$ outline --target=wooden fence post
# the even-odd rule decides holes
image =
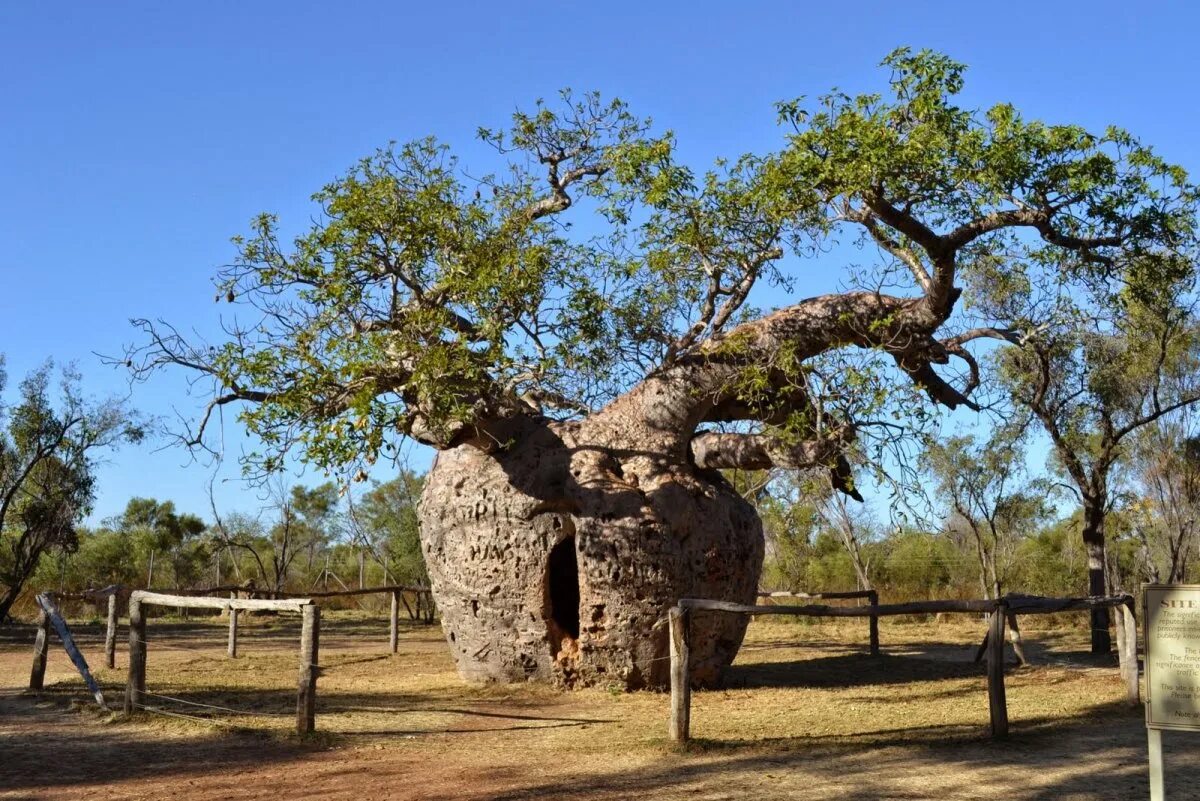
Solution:
[[[39,609],[38,626],[35,640],[33,661],[31,671],[29,685],[30,690],[43,690],[45,672],[47,661],[51,623],[48,615],[45,610]]]
[[[869,619],[869,630],[870,652],[871,656],[878,656],[880,653],[879,636],[879,618],[877,614],[872,614]],[[873,607],[877,607],[879,599],[878,592],[871,589],[868,598],[869,604]]]
[[[393,655],[398,652],[398,631],[400,596],[400,591],[395,590],[391,593],[390,616],[390,622],[389,643],[390,651]]]
[[[297,730],[300,735],[310,734],[315,729],[315,712],[316,682],[318,675],[320,607],[310,603],[303,608],[297,704]]]
[[[239,610],[231,607],[229,610],[227,654],[229,658],[237,658],[238,634]]]
[[[106,666],[111,669],[115,667],[116,643],[118,623],[118,591],[114,590],[112,594],[108,596],[107,615],[107,623],[105,643],[105,650]]]
[[[1135,613],[1131,602],[1115,606],[1116,627],[1118,642],[1118,655],[1121,675],[1126,684],[1127,698],[1132,705],[1136,706],[1141,703],[1137,650],[1137,627]]]
[[[1008,722],[1004,676],[1004,655],[1005,625],[1007,613],[1007,605],[1000,600],[991,615],[987,646],[987,670],[989,705],[992,738],[1002,738],[1008,735]]]
[[[686,607],[674,606],[668,612],[670,648],[671,709],[669,736],[672,741],[687,742],[690,735],[690,623],[692,610]]]
[[[132,595],[129,604],[129,668],[124,707],[125,714],[133,713],[141,704],[145,690],[147,649],[146,644],[146,623],[140,599]]]

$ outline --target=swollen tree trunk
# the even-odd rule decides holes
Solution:
[[[1085,496],[1083,500],[1083,519],[1082,536],[1087,557],[1089,596],[1107,595],[1105,525],[1105,502],[1097,497]],[[1108,608],[1098,608],[1091,611],[1091,651],[1095,654],[1106,654],[1111,652],[1110,619]]]
[[[486,681],[550,680],[567,685],[613,682],[629,688],[666,685],[670,677],[666,611],[681,597],[712,598],[754,604],[764,549],[762,528],[754,509],[716,471],[699,470],[689,463],[687,442],[665,443],[638,436],[647,426],[614,408],[576,424],[531,421],[513,447],[494,456],[467,445],[440,453],[427,478],[420,509],[423,546],[441,622],[461,676]],[[696,683],[712,683],[737,654],[748,621],[745,616],[709,614],[693,620],[692,668]]]

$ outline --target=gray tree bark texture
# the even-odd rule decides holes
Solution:
[[[546,424],[496,456],[466,446],[440,453],[428,477],[421,506],[423,546],[444,631],[462,677],[479,681],[547,680],[567,686],[615,683],[627,688],[665,687],[670,679],[666,611],[681,597],[715,598],[754,604],[764,551],[762,528],[755,511],[714,471],[694,471],[682,453],[646,451],[635,443],[598,438],[588,422],[581,425]],[[737,653],[748,620],[741,616],[701,616],[693,623],[692,668],[695,683],[712,684]]]

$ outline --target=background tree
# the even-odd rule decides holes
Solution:
[[[1002,428],[981,444],[972,435],[954,436],[930,443],[927,450],[929,472],[936,481],[937,495],[944,505],[947,525],[961,527],[967,534],[977,556],[980,587],[985,598],[998,598],[1009,589],[1021,540],[1032,533],[1039,520],[1049,516],[1048,487],[1025,480],[1024,449],[1019,433],[1009,428]]]
[[[130,583],[137,586],[156,587],[171,587],[186,586],[199,577],[193,563],[207,557],[203,552],[197,553],[196,548],[204,548],[199,537],[206,529],[206,524],[196,515],[177,513],[173,502],[134,497],[128,502],[123,513],[109,522],[109,526],[124,543],[125,560],[130,563],[140,563],[146,571]]]
[[[941,55],[898,50],[883,62],[891,72],[887,94],[827,95],[809,108],[800,100],[779,106],[791,132],[779,152],[724,160],[701,175],[676,160],[672,135],[657,135],[623,106],[590,95],[516,114],[508,130],[479,132],[502,156],[495,174],[467,180],[443,146],[424,140],[379,152],[315,195],[323,212],[310,229],[288,243],[271,216],[260,217],[218,279],[219,296],[248,310],[216,346],[187,341],[169,325],[141,321],[148,340],[126,357],[137,375],[179,364],[212,379],[212,401],[184,441],[199,446],[213,410],[241,401],[240,420],[264,445],[246,464],[251,473],[274,471],[290,451],[322,467],[358,473],[410,436],[441,451],[422,492],[421,518],[431,579],[460,670],[470,676],[523,680],[533,675],[576,681],[664,682],[662,614],[682,594],[753,601],[763,549],[760,521],[718,469],[822,468],[845,487],[845,451],[854,442],[876,465],[905,444],[906,425],[930,420],[932,404],[972,406],[980,368],[968,345],[979,340],[1022,340],[1006,317],[981,319],[974,302],[992,277],[1065,273],[1081,281],[1100,280],[1128,253],[1150,253],[1191,235],[1193,194],[1185,176],[1120,130],[1093,136],[1078,128],[1026,121],[1008,104],[981,113],[956,105],[964,67]],[[882,254],[853,276],[854,290],[804,299],[755,319],[745,303],[760,280],[789,286],[796,273],[786,255],[804,258],[845,234]],[[551,551],[565,542],[575,552],[581,609],[597,617],[594,627],[545,617],[554,607],[532,593],[545,584]],[[711,615],[692,643],[696,677],[705,682],[733,657],[745,622]],[[572,226],[571,210],[593,211],[589,225]]]
[[[0,402],[0,422],[5,424],[0,436],[0,620],[7,618],[9,610],[44,554],[52,550],[72,551],[77,545],[76,526],[89,512],[95,491],[94,464],[99,454],[123,441],[138,441],[142,435],[129,410],[121,401],[90,402],[82,395],[77,374],[65,369],[56,399],[51,391],[52,365],[48,363],[22,380],[17,403],[9,407]],[[5,388],[5,374],[0,360],[0,394]]]
[[[834,533],[844,548],[855,573],[857,589],[872,589],[873,583],[870,573],[870,557],[863,544],[875,538],[878,528],[869,510],[851,505],[849,495],[838,490],[828,474],[811,475],[807,493],[817,499],[816,508],[820,519],[828,530]]]
[[[765,544],[761,585],[763,590],[800,592],[811,591],[815,577],[811,568],[815,555],[814,540],[819,530],[819,513],[805,491],[806,483],[801,476],[789,472],[773,475],[765,471],[739,471],[733,478],[734,486],[749,494],[762,522]]]
[[[1088,553],[1089,594],[1102,595],[1112,590],[1107,573],[1105,522],[1118,497],[1112,482],[1134,434],[1168,415],[1200,401],[1197,325],[1190,298],[1194,283],[1194,261],[1166,251],[1142,252],[1140,248],[1113,256],[1101,276],[1083,285],[1061,281],[1043,287],[1027,286],[1022,303],[1044,303],[1050,295],[1058,306],[1067,291],[1087,301],[1064,312],[1058,308],[1020,347],[1002,353],[1000,375],[1018,404],[1031,411],[1053,443],[1054,464],[1082,505],[1082,538]],[[1111,650],[1108,609],[1093,611],[1092,651],[1103,654]]]
[[[1191,415],[1183,414],[1163,418],[1139,432],[1129,455],[1127,468],[1136,494],[1129,513],[1143,549],[1147,578],[1154,582],[1183,583],[1197,551],[1197,526],[1200,521],[1200,438],[1191,430]]]
[[[312,488],[297,485],[290,488],[290,497],[284,505],[290,507],[290,512],[299,518],[302,525],[293,535],[300,540],[296,547],[306,553],[305,572],[311,574],[317,561],[317,555],[342,536],[341,525],[338,510],[339,499],[336,485],[329,481]]]
[[[356,541],[383,569],[385,582],[408,585],[428,586],[429,579],[421,551],[417,505],[424,478],[408,470],[402,470],[397,478],[376,485],[348,509],[348,517]]]

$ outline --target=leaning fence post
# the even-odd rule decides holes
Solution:
[[[106,638],[105,639],[105,649],[106,667],[115,668],[116,643],[118,623],[118,591],[114,590],[108,597]]]
[[[1003,601],[999,601],[991,615],[987,646],[987,668],[988,690],[991,731],[993,738],[1006,737],[1008,732],[1008,721],[1004,680],[1004,639],[1007,605]]]
[[[400,594],[400,590],[393,590],[391,594],[390,615],[390,623],[389,642],[390,652],[394,654],[398,652],[398,628],[399,616]]]
[[[141,704],[145,689],[147,651],[146,646],[146,624],[140,598],[135,593],[129,600],[129,669],[124,708],[126,714],[134,712]]]
[[[670,647],[671,708],[669,735],[671,740],[685,742],[689,739],[690,733],[690,630],[691,609],[683,606],[674,606],[668,612]]]
[[[297,732],[302,735],[311,733],[315,727],[315,709],[316,683],[318,672],[320,608],[313,603],[303,607],[297,706]]]
[[[45,610],[39,608],[38,626],[35,640],[33,661],[31,671],[29,685],[29,690],[42,690],[49,646],[50,620]]]
[[[870,654],[877,657],[880,653],[879,636],[879,619],[878,615],[873,613],[869,619]],[[868,601],[872,607],[877,607],[879,599],[878,592],[874,590],[869,590]]]

